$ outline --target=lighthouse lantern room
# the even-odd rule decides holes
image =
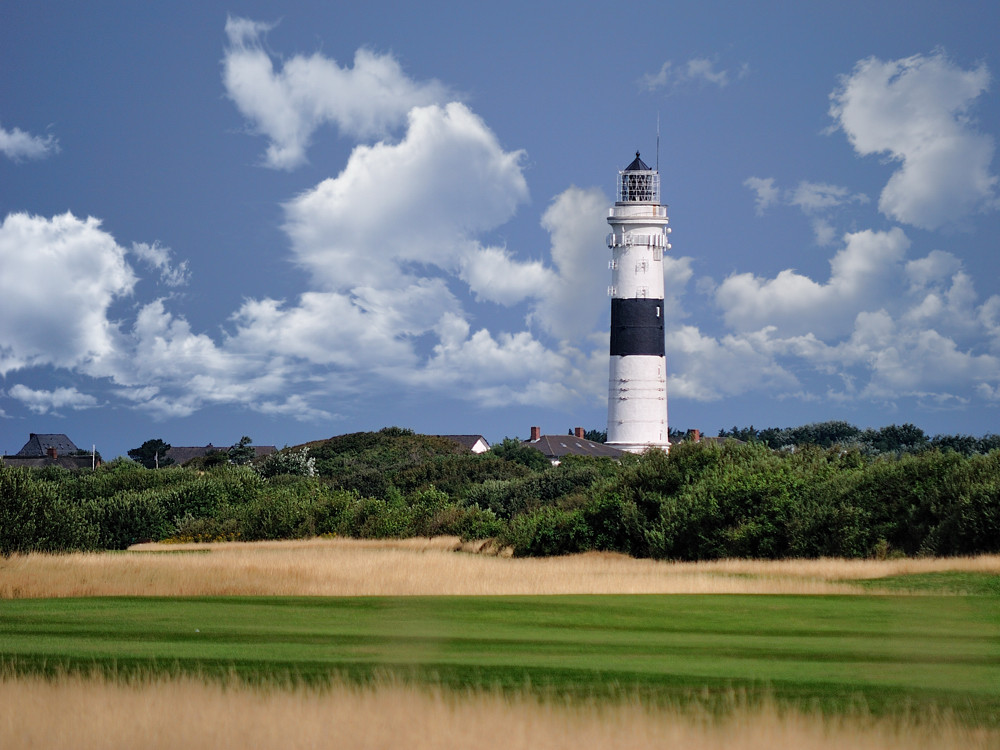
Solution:
[[[660,205],[660,176],[658,170],[649,167],[637,156],[619,175],[615,205],[609,211],[608,222],[612,230],[606,240],[611,253],[611,322],[607,444],[633,453],[650,447],[669,450],[667,412],[663,295],[664,291],[663,253],[670,249],[667,205]]]

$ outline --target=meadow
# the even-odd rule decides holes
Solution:
[[[75,746],[118,746],[139,735],[145,747],[248,746],[452,747],[459,741],[502,741],[506,746],[711,747],[997,747],[1000,735],[1000,557],[668,563],[603,552],[539,559],[509,558],[455,538],[380,541],[347,540],[138,546],[127,552],[13,555],[0,561],[0,735],[3,747],[56,746],[59,737],[76,736]]]

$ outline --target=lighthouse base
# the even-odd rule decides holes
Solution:
[[[611,356],[610,369],[608,407],[608,434],[606,444],[630,452],[641,452],[651,447],[667,451],[669,446],[667,415],[665,357],[652,355]]]

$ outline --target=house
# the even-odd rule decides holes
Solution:
[[[30,433],[28,441],[17,454],[2,457],[3,463],[8,466],[29,467],[60,466],[64,468],[94,468],[101,463],[94,451],[85,451],[80,449],[64,434],[42,434]]]
[[[558,465],[567,456],[581,456],[604,457],[619,459],[625,452],[616,448],[584,438],[584,431],[582,427],[575,428],[573,435],[541,435],[539,426],[531,426],[531,438],[521,443],[536,449],[543,453],[553,465]]]
[[[700,430],[696,429],[689,429],[684,439],[696,443],[703,443],[717,445],[721,445],[727,442],[733,442],[742,444],[744,441],[729,437],[717,437],[705,436],[701,434]]]
[[[482,435],[439,435],[438,437],[446,438],[458,443],[472,452],[478,454],[486,452],[490,450],[490,445]]]
[[[229,452],[229,446],[216,446],[210,443],[205,446],[172,446],[166,453],[164,458],[173,460],[174,464],[180,466],[193,459],[206,456],[212,453]],[[277,452],[277,447],[273,446],[251,446],[254,450],[256,459]]]

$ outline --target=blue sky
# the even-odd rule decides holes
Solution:
[[[606,425],[608,306],[607,217],[617,173],[638,151],[652,164],[659,118],[663,200],[670,205],[673,249],[665,265],[670,427],[788,426],[839,418],[864,427],[911,421],[932,434],[1000,432],[1000,191],[997,158],[1000,7],[978,2],[691,4],[444,4],[216,3],[4,3],[0,26],[0,452],[15,452],[32,432],[61,432],[110,458],[157,436],[177,445],[231,444],[244,435],[278,446],[394,424],[429,433],[482,433],[489,439]]]

